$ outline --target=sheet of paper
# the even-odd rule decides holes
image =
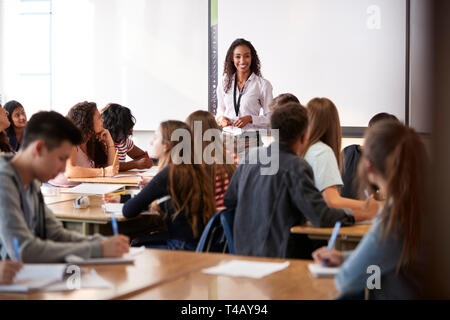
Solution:
[[[224,133],[230,134],[235,136],[240,135],[243,133],[242,129],[237,127],[231,126],[226,126],[228,127],[224,127],[223,130]]]
[[[289,266],[289,262],[278,263],[270,262],[243,261],[234,260],[211,268],[203,269],[203,273],[215,275],[221,275],[241,277],[258,278],[262,278],[270,274],[283,270]]]
[[[314,277],[332,277],[336,276],[339,270],[339,268],[335,267],[325,267],[318,264],[308,264],[308,268],[311,273]]]
[[[67,291],[77,289],[76,285],[79,285],[79,289],[93,289],[91,288],[100,289],[109,289],[114,288],[112,284],[104,279],[100,276],[98,274],[93,268],[90,272],[82,273],[80,280],[77,284],[76,280],[69,285],[66,281],[62,281],[49,285],[42,290],[49,291]]]
[[[135,177],[139,174],[118,174],[114,176],[114,178],[129,177]]]
[[[122,214],[123,205],[125,205],[122,203],[104,203],[106,204],[102,204],[102,209],[107,212],[110,213],[118,213]]]
[[[70,263],[77,265],[98,265],[121,264],[133,264],[135,256],[145,251],[145,247],[141,247],[137,248],[133,247],[130,247],[130,251],[121,258],[96,258],[84,259],[75,255],[68,255],[65,260]]]
[[[138,175],[145,177],[153,177],[157,175],[158,173],[158,166],[154,166],[144,172],[143,172],[138,173]]]
[[[59,280],[49,279],[24,279],[18,280],[16,279],[13,284],[7,285],[0,285],[0,292],[13,292],[24,293],[32,291],[34,291],[45,288],[53,283],[57,282]]]
[[[366,225],[373,224],[374,220],[374,219],[372,220],[367,220],[356,222],[355,221],[354,225]]]
[[[125,187],[124,185],[116,184],[98,184],[88,183],[84,183],[67,190],[61,191],[63,193],[70,193],[87,194],[91,194],[102,195],[108,193],[112,193],[124,188]]]

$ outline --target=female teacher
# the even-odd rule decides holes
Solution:
[[[257,145],[261,145],[258,129],[265,129],[270,127],[270,113],[269,104],[273,98],[272,91],[272,85],[266,79],[262,78],[260,70],[260,62],[256,50],[250,42],[244,39],[236,39],[231,45],[227,52],[224,65],[224,72],[223,80],[218,82],[217,95],[218,105],[216,119],[218,124],[222,127],[232,126],[241,128],[243,132],[256,132],[254,137],[257,137]],[[264,115],[259,115],[262,108]]]

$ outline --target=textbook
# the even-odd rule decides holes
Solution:
[[[318,264],[308,264],[308,268],[311,273],[314,277],[332,277],[336,276],[340,268],[336,267],[325,267]]]
[[[0,292],[29,292],[42,289],[52,284],[62,281],[65,275],[66,268],[66,264],[24,264],[23,268],[17,273],[14,281],[12,284],[4,285],[0,285]]]
[[[69,193],[86,194],[101,195],[109,193],[113,193],[123,189],[125,188],[125,186],[120,184],[105,184],[83,183],[79,185],[69,189],[61,191],[61,193]]]

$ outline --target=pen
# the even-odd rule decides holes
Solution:
[[[16,237],[14,237],[13,240],[13,244],[14,248],[17,261],[20,261],[21,259],[20,254],[18,241]]]
[[[118,227],[116,217],[115,218],[114,213],[112,213],[111,216],[111,222],[113,230],[114,235],[117,236],[118,234]]]
[[[126,192],[127,191],[123,190],[121,191],[120,191],[112,193],[107,193],[103,195],[106,197],[110,197],[118,195],[125,194]]]
[[[146,150],[145,153],[146,157],[150,159],[150,158],[148,154]]]
[[[364,189],[364,192],[367,200],[370,196],[369,193],[367,189]]]
[[[334,229],[332,233],[331,237],[328,244],[328,248],[327,248],[329,251],[333,249],[335,241],[337,237],[339,230],[341,226],[341,222],[339,221],[337,221],[334,227]],[[323,263],[323,267],[324,265],[325,267],[328,262],[328,259],[324,259]]]
[[[117,149],[115,155],[114,160],[112,166],[114,167],[115,166],[118,154],[118,153]]]

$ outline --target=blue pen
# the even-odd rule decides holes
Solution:
[[[115,214],[111,214],[111,222],[113,230],[113,232],[115,236],[119,234],[118,232],[118,228],[117,221],[114,215]]]
[[[16,237],[14,237],[13,240],[13,244],[14,248],[17,261],[20,261],[21,259],[20,254],[18,241]]]
[[[329,251],[333,249],[335,241],[337,237],[339,230],[341,226],[341,222],[339,221],[336,222],[336,223],[330,239],[328,244],[328,248],[327,248]],[[328,259],[324,259],[323,263],[323,267],[324,265],[325,267],[328,262]]]

